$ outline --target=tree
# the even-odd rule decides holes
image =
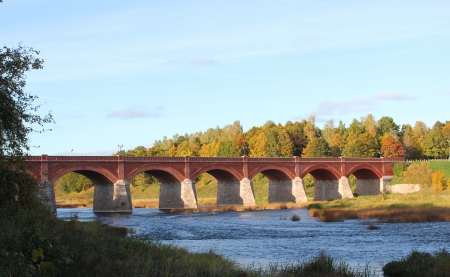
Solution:
[[[4,185],[0,191],[0,203],[9,207],[29,206],[35,203],[31,200],[35,195],[35,187],[36,181],[32,179],[26,170],[23,159],[27,154],[30,149],[29,138],[29,134],[33,132],[43,132],[43,124],[55,122],[50,112],[43,117],[37,114],[40,107],[33,104],[38,97],[30,94],[24,91],[26,84],[26,73],[31,70],[38,70],[43,68],[43,60],[36,58],[39,52],[27,47],[20,45],[16,49],[4,46],[0,52],[0,183]]]
[[[363,133],[358,136],[356,136],[354,132],[350,131],[347,139],[347,143],[342,151],[342,155],[346,157],[377,157],[377,153],[378,145],[377,141],[375,137],[369,133]]]
[[[432,174],[432,186],[435,191],[440,191],[445,190],[447,185],[447,181],[443,171],[442,170],[438,170]]]
[[[328,144],[324,138],[320,137],[318,138],[314,138],[310,139],[310,140],[302,155],[302,157],[327,157],[331,156],[331,153],[330,148]]]
[[[447,142],[442,132],[442,125],[439,121],[434,124],[432,128],[425,136],[423,143],[424,154],[429,157],[438,158],[442,158],[446,157],[447,149]]]
[[[249,156],[254,157],[266,157],[267,155],[266,151],[267,139],[265,132],[261,131],[260,131],[250,138],[249,143]]]
[[[393,118],[385,116],[379,119],[377,123],[379,129],[381,133],[381,135],[387,134],[391,134],[395,139],[399,139],[399,131],[400,127],[394,122]]]
[[[331,152],[331,156],[334,157],[340,157],[344,148],[344,142],[341,134],[339,133],[334,133],[330,140],[328,141]]]
[[[383,142],[381,149],[381,153],[383,157],[403,157],[405,149],[401,143],[393,139],[388,139]]]

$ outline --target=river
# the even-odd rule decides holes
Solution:
[[[450,222],[428,223],[379,223],[375,220],[346,220],[342,222],[324,223],[308,215],[307,208],[240,212],[228,212],[185,214],[170,214],[160,213],[158,209],[134,209],[133,214],[94,214],[92,208],[57,209],[58,218],[67,219],[76,213],[80,221],[96,220],[111,225],[135,229],[137,235],[147,235],[151,238],[165,243],[186,248],[192,252],[207,252],[211,250],[243,265],[266,266],[270,263],[295,261],[308,259],[323,251],[339,260],[343,260],[353,266],[368,264],[379,271],[385,263],[406,256],[413,250],[434,252],[443,248],[450,249]],[[300,221],[290,221],[292,214],[300,215]],[[366,227],[372,224],[378,226],[378,230],[370,230]]]

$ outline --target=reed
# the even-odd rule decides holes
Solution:
[[[291,221],[300,221],[300,216],[296,214],[293,214],[291,217]]]
[[[348,219],[368,219],[377,218],[379,222],[394,223],[419,222],[433,222],[450,221],[450,208],[440,207],[425,207],[421,208],[417,207],[408,207],[404,208],[384,209],[370,209],[356,210],[343,208],[309,209],[309,215],[318,218],[323,222],[336,222]]]

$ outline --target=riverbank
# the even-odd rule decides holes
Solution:
[[[450,221],[450,190],[435,191],[430,188],[409,194],[385,194],[370,196],[359,196],[352,198],[327,201],[310,201],[303,203],[286,203],[282,204],[262,203],[258,203],[254,206],[234,206],[216,207],[216,198],[210,197],[198,198],[199,208],[195,209],[177,209],[167,210],[167,212],[187,213],[204,212],[240,211],[288,209],[294,208],[307,207],[310,211],[310,215],[316,217],[322,221],[341,221],[347,219],[360,219],[377,218],[381,221],[386,222],[425,222]],[[57,208],[75,208],[92,207],[93,203],[93,187],[92,189],[79,193],[74,193],[63,195],[57,195]],[[158,198],[141,198],[133,199],[133,208],[158,208]],[[131,196],[144,197],[142,193]]]

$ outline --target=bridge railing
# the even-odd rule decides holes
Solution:
[[[392,158],[356,158],[338,157],[340,158],[332,157],[310,158],[288,157],[289,158],[281,157],[192,157],[188,156],[182,157],[154,157],[114,156],[49,156],[43,155],[41,156],[30,156],[26,157],[26,161],[39,161],[43,160],[52,161],[109,161],[113,162],[122,161],[132,161],[177,162],[191,161],[192,162],[242,162],[245,158],[249,162],[294,162],[297,160],[301,163],[306,162],[310,163],[311,162],[401,162],[406,160],[402,157]]]

